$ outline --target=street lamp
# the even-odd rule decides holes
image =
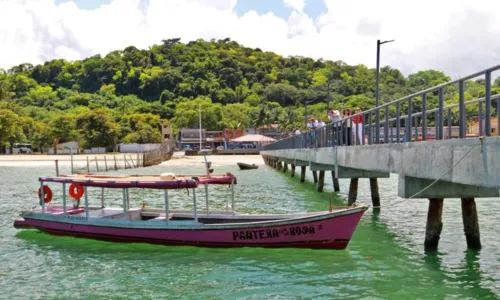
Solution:
[[[390,40],[381,42],[380,40],[377,40],[377,48],[376,69],[376,92],[375,96],[376,98],[376,102],[375,106],[378,107],[379,105],[379,84],[380,70],[379,72],[380,64],[380,45],[387,43],[393,42],[396,40]],[[375,134],[376,144],[380,143],[379,142],[380,136],[380,118],[379,109],[377,109],[376,112],[376,130]]]

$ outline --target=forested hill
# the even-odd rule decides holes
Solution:
[[[177,128],[197,126],[198,108],[200,103],[203,111],[203,127],[212,130],[227,128],[241,128],[278,122],[287,130],[304,125],[304,100],[312,101],[308,107],[309,115],[319,118],[326,118],[327,87],[330,80],[332,106],[360,107],[364,109],[374,107],[375,70],[362,65],[351,66],[340,61],[329,61],[300,57],[284,57],[274,53],[245,47],[230,39],[206,41],[199,40],[184,44],[178,39],[169,39],[144,51],[133,46],[111,52],[104,57],[98,55],[82,60],[71,62],[58,59],[34,66],[27,63],[0,71],[0,147],[18,141],[27,141],[39,145],[49,144],[59,139],[77,138],[86,146],[105,146],[121,142],[154,142],[161,139],[156,125],[160,119],[171,121]],[[399,70],[384,66],[381,70],[381,102],[393,100],[418,90],[451,80],[440,71],[430,70],[422,71],[405,78]],[[474,82],[467,82],[467,100],[484,94],[480,85]],[[455,101],[454,91],[447,91],[447,102]],[[495,80],[494,94],[500,91],[500,80]],[[435,96],[429,95],[429,106],[436,106]]]

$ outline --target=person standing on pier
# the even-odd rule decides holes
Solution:
[[[362,145],[363,145],[364,138],[362,133],[363,123],[363,118],[362,114],[357,116],[353,117],[354,131],[355,144]],[[358,106],[357,108],[356,106],[354,114],[361,114],[361,110]]]
[[[351,116],[352,114],[351,109],[347,108],[343,110],[343,117],[345,121],[344,122],[344,126],[346,126],[347,130],[347,135],[344,136],[344,145],[348,145],[348,146],[352,145],[353,134],[352,129],[352,120]]]

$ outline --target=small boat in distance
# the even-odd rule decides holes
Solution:
[[[40,177],[39,200],[39,207],[21,213],[21,217],[14,221],[14,227],[20,229],[33,229],[55,235],[70,236],[120,242],[142,242],[155,244],[214,247],[253,247],[286,248],[341,249],[346,248],[361,218],[368,206],[330,207],[329,211],[286,214],[239,214],[235,212],[234,187],[238,182],[232,173],[212,175],[206,165],[206,175],[176,175],[172,173],[166,173],[159,175],[98,175],[88,174],[62,175],[54,177]],[[164,208],[149,208],[144,205],[131,209],[129,191],[129,189],[151,189],[163,191]],[[225,210],[209,211],[208,185],[229,185],[231,189],[231,206],[227,201]],[[192,191],[193,210],[171,210],[169,192],[173,189],[185,189]],[[104,189],[122,189],[122,207],[105,207]],[[55,183],[62,184],[63,190],[61,204],[56,205],[52,204],[52,191],[46,183]],[[101,189],[100,205],[91,206],[89,189]],[[199,186],[205,186],[205,208],[200,210],[196,191]],[[73,200],[73,205],[68,203],[67,192]],[[79,205],[83,197],[84,203]]]
[[[240,170],[246,170],[253,169],[257,169],[258,167],[257,165],[253,164],[252,165],[240,162],[237,162],[238,167],[239,165]]]

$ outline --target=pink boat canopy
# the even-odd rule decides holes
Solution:
[[[77,183],[83,186],[109,188],[140,188],[163,189],[176,189],[195,188],[201,184],[214,184],[225,185],[236,184],[236,177],[230,173],[218,175],[175,175],[171,174],[153,175],[100,175],[86,174],[64,175],[53,177],[40,177],[39,181],[43,182],[72,183]]]

